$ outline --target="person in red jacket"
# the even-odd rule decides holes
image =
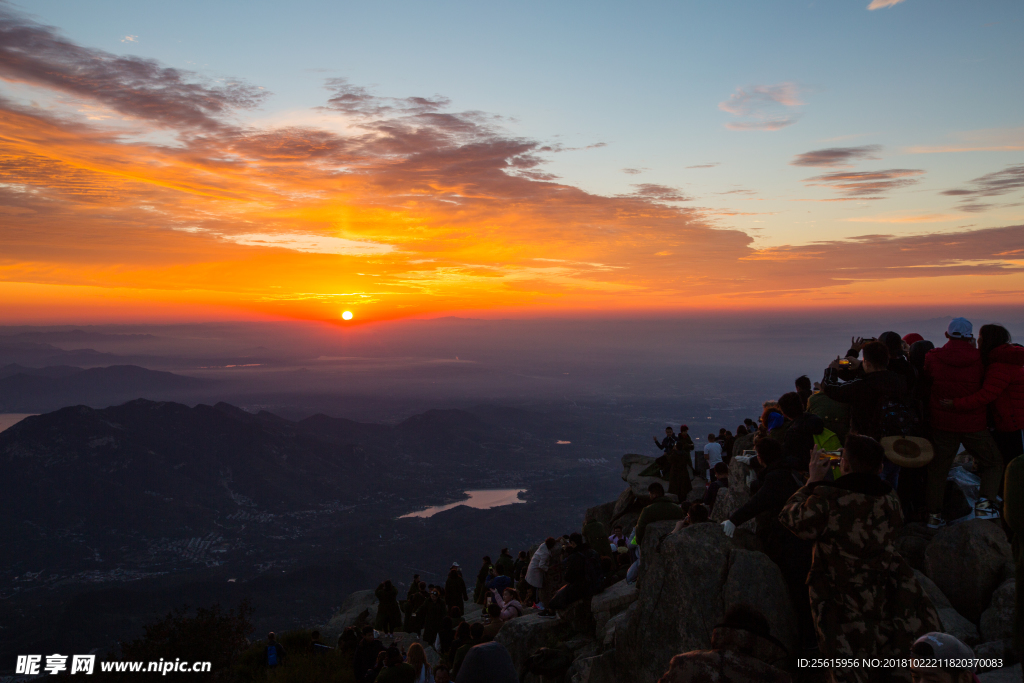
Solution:
[[[983,384],[980,390],[968,396],[953,400],[947,399],[940,401],[940,405],[959,411],[970,411],[992,404],[994,411],[994,429],[992,435],[1003,457],[1004,466],[1018,456],[1024,454],[1024,439],[1021,434],[1024,427],[1024,347],[1012,343],[1008,330],[1000,325],[988,324],[979,329],[978,346],[985,371]]]
[[[932,383],[930,400],[932,435],[934,456],[927,470],[926,504],[929,512],[928,524],[929,528],[941,528],[945,523],[942,516],[946,479],[961,444],[974,455],[976,468],[981,481],[979,498],[975,506],[975,517],[983,519],[999,518],[999,511],[996,502],[1002,475],[1001,456],[987,426],[985,406],[959,411],[943,403],[947,399],[954,400],[970,396],[982,388],[983,365],[980,352],[975,348],[971,323],[963,318],[955,318],[949,324],[946,334],[948,341],[944,346],[929,351],[925,358],[924,374]]]

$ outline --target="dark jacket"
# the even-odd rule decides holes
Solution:
[[[815,445],[814,437],[824,432],[824,422],[818,415],[806,413],[791,423],[783,438],[783,457],[791,459],[800,465],[800,469],[807,471],[810,454]]]
[[[375,666],[378,654],[386,650],[380,640],[375,639],[369,642],[362,638],[356,647],[353,662],[353,670],[357,680],[362,680],[365,676],[367,672]]]
[[[966,340],[950,339],[944,346],[931,350],[926,354],[923,374],[931,379],[930,407],[931,425],[934,430],[969,433],[984,430],[987,426],[987,416],[984,406],[978,406],[972,410],[964,411],[945,409],[940,406],[940,400],[964,398],[978,391],[982,385],[983,370],[980,352]]]
[[[823,392],[819,392],[812,395],[808,401],[807,412],[821,417],[825,427],[835,433],[842,443],[844,442],[850,427],[850,414],[848,404],[836,401]]]
[[[885,400],[894,399],[908,400],[905,381],[897,374],[889,370],[882,370],[867,374],[863,378],[840,384],[835,370],[829,370],[821,388],[830,398],[850,405],[851,427],[854,432],[878,439],[882,436],[881,407]]]
[[[804,480],[801,470],[807,470],[807,463],[791,457],[784,457],[759,471],[757,481],[751,486],[752,494],[750,500],[733,513],[728,519],[737,527],[752,519],[757,518],[757,535],[761,540],[769,557],[779,565],[799,567],[805,572],[809,569],[812,544],[800,539],[781,526],[778,516],[788,500],[803,484]]]
[[[445,585],[445,601],[448,606],[458,606],[461,614],[465,612],[465,600],[468,600],[468,596],[465,582],[462,576],[457,572],[449,572]]]
[[[660,496],[643,508],[636,524],[636,532],[635,536],[637,545],[642,545],[645,531],[648,524],[658,521],[683,519],[685,515],[679,505],[674,504],[663,496]]]
[[[586,586],[586,567],[585,552],[590,549],[589,545],[585,543],[582,545],[570,549],[568,555],[562,561],[565,568],[564,575],[565,584],[569,585]]]
[[[709,483],[702,499],[702,503],[708,508],[709,512],[712,512],[720,489],[727,488],[727,484],[716,478],[716,479]]]
[[[903,523],[902,508],[894,491],[876,475],[853,473],[841,477],[832,483],[822,482],[802,487],[791,496],[779,515],[780,522],[793,533],[814,543],[813,562],[807,582],[810,601],[822,657],[907,657],[916,639],[929,632],[943,629],[938,615],[907,562],[896,549],[895,542]]]
[[[1024,347],[1014,344],[1004,344],[990,351],[989,364],[985,372],[983,384],[980,390],[966,397],[954,400],[954,409],[961,411],[970,411],[991,403],[994,408],[994,427],[1000,431],[1015,431],[1024,428]]]
[[[505,554],[501,554],[495,563],[495,567],[498,572],[506,576],[512,577],[514,570],[514,559],[509,555]]]
[[[443,621],[447,615],[447,606],[443,600],[439,599],[435,601],[432,598],[427,600],[415,615],[423,626],[423,641],[432,646]]]

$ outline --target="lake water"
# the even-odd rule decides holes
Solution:
[[[34,415],[32,414],[22,414],[8,413],[10,414],[0,413],[0,433],[25,418]]]
[[[518,493],[525,493],[526,489],[492,489],[490,490],[481,490],[465,491],[468,499],[444,505],[429,507],[423,510],[403,515],[399,518],[410,518],[414,517],[425,518],[430,517],[440,512],[454,508],[460,505],[464,505],[478,509],[489,509],[495,507],[517,503],[526,502],[518,498]]]

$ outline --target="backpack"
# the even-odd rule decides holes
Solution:
[[[276,645],[270,645],[266,647],[267,661],[267,665],[271,667],[276,666],[279,662],[278,657],[278,653]]]
[[[893,436],[920,436],[920,419],[914,409],[905,401],[899,398],[883,398],[879,410],[880,437]]]
[[[604,575],[599,555],[595,550],[589,549],[584,556],[585,579],[588,592],[591,596],[601,593],[604,589]]]

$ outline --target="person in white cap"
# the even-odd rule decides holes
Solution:
[[[950,468],[961,445],[973,454],[977,471],[981,481],[980,494],[975,506],[975,518],[994,519],[1000,515],[996,501],[1002,473],[1000,453],[987,427],[987,414],[984,406],[971,410],[958,411],[947,407],[946,401],[972,395],[981,388],[984,371],[980,351],[975,347],[972,324],[964,318],[955,318],[950,322],[946,333],[947,343],[928,352],[924,362],[923,375],[931,381],[930,410],[932,433],[935,455],[927,469],[926,505],[929,513],[928,524],[929,528],[939,528],[945,525],[942,512],[946,482]]]
[[[973,661],[976,656],[971,648],[950,634],[938,632],[930,632],[919,638],[912,647],[910,673],[913,683],[974,683],[978,680],[974,673]]]

